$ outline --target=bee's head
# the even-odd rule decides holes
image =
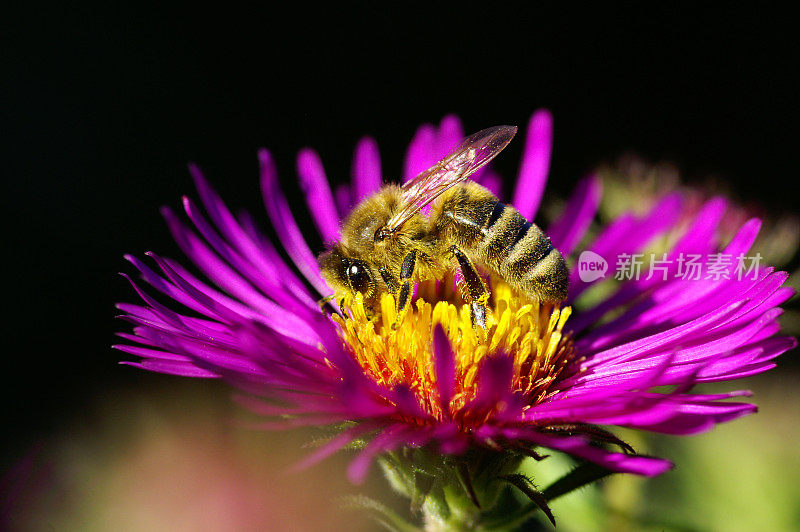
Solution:
[[[396,185],[385,185],[381,190],[364,200],[352,210],[342,225],[341,236],[342,245],[349,250],[353,250],[358,256],[369,257],[371,263],[386,267],[392,271],[401,263],[413,242],[424,237],[428,226],[427,219],[421,214],[414,215],[400,227],[390,229],[388,223],[395,213],[403,204],[402,189]]]
[[[356,206],[348,215],[342,224],[341,239],[343,246],[363,256],[370,256],[375,253],[381,253],[387,244],[389,235],[386,230],[387,222],[396,208],[400,199],[399,187],[387,185],[377,193],[367,198]]]
[[[331,287],[338,293],[342,292],[353,296],[356,292],[360,292],[364,298],[365,302],[377,295],[377,284],[373,269],[366,261],[352,257],[341,244],[337,243],[329,250],[319,257],[322,275]]]

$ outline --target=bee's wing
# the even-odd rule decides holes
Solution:
[[[517,126],[496,126],[478,132],[468,137],[435,165],[406,183],[402,188],[402,205],[388,222],[386,228],[391,231],[398,229],[415,214],[451,187],[463,181],[487,164],[509,144],[517,130]]]

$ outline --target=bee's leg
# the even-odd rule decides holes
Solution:
[[[379,268],[379,272],[381,276],[386,284],[389,291],[393,294],[397,293],[400,286],[398,280],[384,267]]]
[[[335,293],[326,297],[319,299],[317,302],[322,312],[327,315],[337,314],[341,315],[341,311],[336,309],[330,302],[337,298]],[[339,308],[342,309],[343,307],[343,301],[339,301]]]
[[[487,305],[490,293],[483,279],[467,256],[456,246],[452,246],[451,251],[458,262],[463,276],[463,281],[466,286],[468,295],[470,299],[472,320],[475,327],[479,326],[484,329],[486,328],[488,313]]]
[[[337,314],[343,318],[346,316],[344,308],[353,300],[345,296],[340,296],[337,300],[336,297],[336,293],[334,295],[322,298],[317,303],[324,313],[326,308],[331,309],[330,314]],[[336,304],[340,306],[338,311],[330,302],[336,300]]]
[[[414,271],[416,260],[416,251],[412,250],[404,259],[400,272],[400,281],[396,293],[397,316],[392,328],[396,328],[402,320],[411,297],[411,281]]]
[[[330,301],[334,300],[336,296],[335,294],[331,294],[331,295],[325,297],[318,300],[317,303],[321,309],[323,309],[327,306]]]

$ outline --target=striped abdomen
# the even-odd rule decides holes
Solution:
[[[568,285],[568,271],[561,253],[552,246],[549,239],[538,226],[528,221],[514,208],[502,203],[486,189],[469,181],[460,187],[456,187],[443,196],[433,214],[434,229],[440,238],[457,246],[474,262],[499,275],[519,291],[544,302],[557,302],[566,298]]]

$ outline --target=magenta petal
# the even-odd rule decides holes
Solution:
[[[502,201],[503,201],[503,178],[490,168],[485,168],[481,173],[481,175],[476,177],[476,181],[490,191]]]
[[[557,437],[534,432],[506,431],[507,436],[521,437],[537,443],[541,445],[565,452],[588,460],[614,471],[632,473],[647,476],[654,476],[664,473],[673,467],[672,463],[663,459],[637,455],[631,455],[606,451],[590,444],[581,437]]]
[[[455,363],[454,354],[448,338],[441,325],[437,324],[434,330],[434,366],[439,396],[440,407],[444,416],[449,418],[450,414],[449,405],[455,389]]]
[[[700,210],[695,217],[694,220],[681,239],[672,250],[674,254],[682,252],[689,253],[699,253],[704,254],[710,252],[717,228],[727,208],[727,203],[725,199],[720,197],[714,197],[703,204]]]
[[[405,161],[403,177],[404,183],[435,164],[462,140],[463,132],[460,120],[455,115],[449,115],[443,118],[438,128],[430,124],[425,124],[418,129],[408,148]]]
[[[132,263],[140,272],[144,280],[159,291],[172,299],[188,308],[205,316],[214,318],[218,320],[225,321],[224,313],[216,313],[212,307],[202,304],[191,297],[191,295],[182,290],[178,287],[164,279],[134,256],[129,255],[125,255],[125,259]]]
[[[159,350],[121,344],[111,345],[112,348],[147,359],[168,360],[186,363],[191,361],[191,359],[187,357]]]
[[[585,234],[595,215],[599,206],[602,193],[602,182],[593,174],[578,183],[576,189],[559,218],[549,227],[547,233],[553,244],[563,255],[567,256],[573,251]]]
[[[322,237],[325,242],[339,241],[340,237],[339,225],[340,219],[322,163],[317,153],[311,149],[305,148],[299,153],[297,159],[297,170],[308,208],[314,222]]]
[[[293,272],[289,269],[270,243],[263,243],[247,232],[231,213],[216,192],[210,185],[196,165],[190,163],[189,168],[194,179],[203,204],[214,224],[229,244],[230,250],[225,256],[237,256],[236,264],[245,268],[250,279],[257,284],[265,288],[269,294],[278,294],[277,300],[286,303],[290,298],[283,297],[283,286],[295,297],[315,309],[317,304],[310,296],[306,288]],[[215,246],[219,250],[221,246]]]
[[[468,409],[478,412],[493,408],[497,404],[502,403],[505,411],[514,403],[511,391],[511,381],[513,374],[513,359],[506,353],[500,353],[485,357],[480,362],[477,377],[477,395],[467,406]],[[508,416],[514,413],[504,412]]]
[[[340,184],[335,188],[334,197],[338,212],[345,213],[349,212],[353,205],[352,194],[351,187],[347,184]]]
[[[644,216],[638,219],[630,215],[623,215],[607,227],[587,248],[608,260],[611,271],[616,267],[617,258],[624,253],[630,254],[638,252],[657,236],[670,229],[678,221],[683,201],[681,194],[675,193],[664,197]],[[573,269],[570,275],[570,294],[567,301],[572,301],[581,293],[592,284],[581,281],[577,269]]]
[[[184,363],[171,361],[146,360],[140,363],[123,361],[119,364],[136,367],[155,372],[179,376],[201,378],[219,378],[218,374],[198,368],[190,363]]]
[[[364,137],[359,141],[355,150],[352,166],[352,185],[354,196],[354,201],[358,203],[378,190],[382,183],[381,162],[377,143],[370,137]]]
[[[276,170],[271,156],[267,150],[261,149],[259,153],[262,192],[268,214],[285,249],[299,270],[321,295],[326,296],[330,294],[331,290],[321,276],[316,258],[306,243],[292,214],[287,201],[279,187]]]
[[[403,424],[392,425],[385,429],[371,441],[358,455],[351,463],[348,469],[348,477],[354,484],[361,484],[365,479],[374,457],[382,452],[394,449],[407,441],[412,430],[410,427]]]
[[[377,424],[371,423],[363,423],[353,427],[349,428],[336,436],[292,467],[292,471],[299,471],[307,468],[323,460],[332,454],[349,444],[355,439],[362,436],[367,433],[378,428]]]
[[[230,267],[231,272],[252,287],[252,291],[259,291],[266,295],[289,311],[296,312],[304,310],[290,292],[299,293],[307,305],[309,297],[293,280],[293,275],[283,279],[278,273],[279,263],[258,262],[259,252],[254,248],[248,248],[243,252],[230,245],[209,224],[189,198],[184,197],[184,210],[204,239],[210,244],[213,249]],[[188,241],[194,241],[194,237],[184,234],[182,237],[184,245],[188,245]],[[175,224],[167,213],[168,220],[171,225]],[[246,296],[239,299],[247,300]],[[188,256],[193,255],[187,251]],[[312,300],[311,305],[316,306]],[[194,250],[195,254],[200,251]]]
[[[303,320],[290,312],[280,312],[281,307],[272,301],[265,297],[220,258],[180,222],[169,209],[164,209],[163,213],[176,240],[188,256],[192,257],[195,263],[202,269],[204,273],[218,285],[247,304],[251,308],[246,313],[278,330],[303,335],[307,338],[313,336],[313,332]]]
[[[436,162],[434,152],[434,148],[436,133],[434,126],[430,124],[423,124],[417,131],[408,148],[405,159],[403,177],[403,181],[406,182],[431,166]]]
[[[533,220],[538,210],[543,194],[549,170],[552,148],[553,124],[552,116],[549,111],[543,109],[535,112],[529,121],[524,149],[517,182],[512,201],[512,205],[528,220]]]
[[[741,254],[746,254],[755,241],[762,224],[760,220],[756,218],[752,218],[745,222],[730,242],[723,251],[724,254],[728,254],[736,258]]]
[[[461,142],[465,136],[460,119],[455,115],[447,115],[441,120],[436,141],[436,151],[434,157],[438,160],[442,158]]]

